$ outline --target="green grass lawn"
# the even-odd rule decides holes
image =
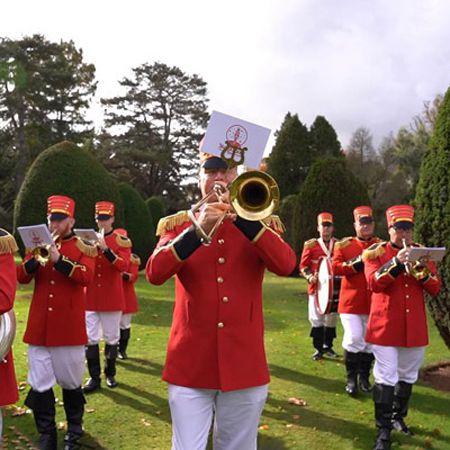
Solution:
[[[265,283],[266,346],[271,373],[270,395],[260,422],[259,448],[264,450],[301,449],[370,449],[374,440],[373,406],[370,394],[353,399],[344,393],[344,368],[342,359],[315,362],[309,358],[313,352],[309,335],[305,281],[292,278],[279,278],[268,274]],[[161,287],[150,286],[142,276],[137,285],[141,309],[134,319],[128,360],[118,363],[117,381],[121,384],[114,390],[103,387],[100,392],[87,397],[85,420],[85,435],[82,439],[84,449],[170,449],[171,433],[170,416],[167,401],[166,384],[160,380],[171,319],[174,287],[172,280]],[[413,438],[394,433],[393,449],[450,449],[450,395],[419,382],[414,389],[408,422],[417,433]],[[35,441],[37,437],[31,413],[12,417],[13,410],[7,410],[4,426],[6,437],[5,447],[10,449],[31,448],[30,441]],[[18,381],[26,381],[26,347],[21,341],[26,321],[31,292],[29,287],[21,287],[18,292],[15,308],[18,322],[18,334],[14,347]],[[434,326],[430,325],[431,344],[426,355],[426,365],[450,358],[450,354]],[[57,411],[58,423],[62,429],[65,421],[63,406],[59,404]],[[306,401],[306,406],[298,406],[287,402],[291,396]],[[18,404],[21,408],[28,388],[23,386]],[[340,346],[342,331],[339,324],[337,349],[342,353]],[[61,429],[59,436],[61,442],[65,431]],[[58,387],[55,394],[60,397],[61,393]]]

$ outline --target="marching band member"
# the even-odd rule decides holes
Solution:
[[[371,392],[371,386],[369,380],[373,357],[370,346],[364,339],[366,330],[368,316],[370,309],[370,294],[364,274],[364,264],[362,260],[362,252],[375,243],[379,242],[378,238],[374,236],[375,225],[372,210],[369,206],[359,206],[353,211],[356,236],[346,238],[336,242],[333,255],[333,274],[343,276],[341,284],[338,310],[344,331],[343,341],[344,355],[347,377],[346,392],[353,397],[358,391],[358,374],[359,376],[359,386],[362,392]]]
[[[138,310],[138,302],[134,286],[138,278],[139,268],[141,261],[138,255],[132,253],[130,256],[128,270],[122,273],[125,302],[125,307],[122,313],[120,321],[120,336],[118,348],[118,358],[122,360],[129,358],[126,352],[130,338],[132,317]],[[114,231],[119,234],[127,236],[127,230],[119,228]]]
[[[16,269],[13,255],[17,250],[17,246],[14,237],[4,230],[0,228],[0,316],[12,309],[14,301],[16,289]],[[12,350],[11,349],[0,363],[0,448],[2,448],[2,433],[3,429],[2,422],[2,407],[7,405],[14,404],[18,399],[18,393],[17,384],[14,367],[14,363]]]
[[[333,341],[336,336],[336,330],[337,314],[334,312],[327,314],[321,314],[318,310],[316,305],[317,287],[317,274],[319,259],[323,257],[331,258],[336,240],[333,236],[334,229],[333,220],[333,215],[328,212],[323,212],[317,215],[319,238],[317,239],[313,238],[305,242],[303,249],[299,266],[300,274],[305,277],[308,283],[308,317],[312,327],[310,334],[312,340],[313,346],[316,350],[312,356],[313,361],[322,359],[324,354],[331,357],[336,357],[338,356],[333,349]]]
[[[373,393],[376,424],[378,431],[375,446],[376,450],[390,449],[390,434],[392,427],[406,434],[412,434],[404,421],[407,414],[412,388],[418,377],[418,373],[424,357],[425,347],[428,343],[428,335],[424,291],[434,296],[439,292],[441,284],[434,264],[430,262],[417,263],[412,267],[408,257],[411,246],[418,246],[412,242],[414,219],[414,208],[409,205],[396,205],[387,209],[386,214],[390,241],[373,245],[363,253],[365,275],[369,288],[372,292],[371,307],[367,326],[366,341],[372,344],[372,348],[375,358],[374,374],[375,382]]]
[[[169,383],[168,387],[173,431],[172,450],[202,450],[206,448],[209,430],[213,416],[215,421],[213,440],[215,449],[256,449],[258,422],[267,397],[269,376],[264,347],[263,332],[262,286],[265,268],[279,275],[288,276],[295,268],[295,253],[281,238],[278,233],[261,221],[249,221],[234,215],[223,220],[209,245],[202,245],[202,236],[210,232],[224,212],[230,211],[231,206],[212,195],[196,218],[203,232],[194,227],[186,211],[160,220],[157,231],[160,237],[157,247],[147,262],[146,275],[151,284],[161,285],[175,274],[176,290],[174,312],[163,379]],[[236,168],[228,168],[226,162],[219,157],[202,154],[199,187],[203,197],[211,191],[215,182],[227,187],[237,176]]]
[[[131,251],[131,241],[125,236],[116,233],[113,229],[113,225],[115,218],[115,204],[108,201],[100,201],[95,204],[95,215],[100,234],[98,246],[100,250],[96,258],[94,280],[87,286],[87,301],[86,322],[88,337],[88,344],[86,348],[86,356],[90,378],[83,387],[84,393],[90,393],[99,389],[101,385],[100,376],[101,370],[100,361],[99,342],[102,334],[105,341],[105,362],[104,371],[107,387],[114,388],[118,385],[115,378],[116,372],[117,347],[120,336],[120,320],[125,304],[122,275],[128,268]]]
[[[57,245],[52,245],[49,250],[49,260],[44,266],[40,265],[31,252],[27,254],[23,262],[17,269],[19,283],[29,283],[33,278],[35,282],[24,339],[28,345],[28,382],[31,388],[24,403],[33,411],[37,429],[40,434],[39,443],[40,449],[57,449],[57,434],[55,420],[55,399],[53,387],[57,382],[62,388],[64,405],[68,426],[64,441],[64,450],[74,449],[82,433],[82,421],[85,401],[81,388],[81,384],[84,372],[84,347],[86,343],[85,310],[85,287],[93,279],[96,250],[94,246],[85,243],[73,233],[75,201],[67,196],[54,195],[48,198],[48,222],[50,231],[59,236]]]

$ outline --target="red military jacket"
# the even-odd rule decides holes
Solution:
[[[277,233],[261,222],[249,222],[239,218],[234,223],[227,219],[222,223],[208,246],[201,245],[185,211],[162,220],[158,228],[161,234],[158,245],[146,264],[146,276],[151,283],[159,285],[175,274],[175,304],[163,380],[173,384],[195,388],[219,389],[225,392],[266,384],[270,381],[264,346],[264,329],[262,295],[262,286],[265,268],[279,275],[288,276],[295,268],[296,258],[293,250]]]
[[[95,265],[95,276],[93,280],[87,287],[87,311],[122,311],[125,307],[125,303],[122,274],[128,269],[129,260],[131,253],[131,239],[112,231],[105,235],[105,242],[108,247],[106,252],[99,251],[96,258]]]
[[[138,303],[134,285],[138,278],[139,268],[141,261],[138,255],[134,254],[131,254],[129,262],[128,270],[122,274],[123,280],[123,284],[125,300],[125,307],[123,311],[124,314],[129,314],[138,312]]]
[[[25,343],[38,346],[61,346],[84,345],[87,341],[85,322],[86,301],[85,296],[85,287],[92,281],[94,274],[95,256],[98,251],[95,247],[84,242],[78,237],[73,234],[60,240],[60,249],[61,257],[55,264],[50,261],[43,267],[29,253],[17,268],[18,281],[23,284],[27,284],[34,278],[35,282],[34,291],[30,307],[25,335],[23,339]]]
[[[319,261],[321,257],[332,255],[334,245],[337,239],[331,237],[328,248],[323,240],[314,238],[305,242],[303,249],[299,266],[299,271],[302,276],[305,277],[308,282],[308,294],[315,294],[317,289],[317,285],[310,283],[310,278],[317,273]]]
[[[349,237],[336,242],[333,253],[333,272],[335,276],[342,276],[339,300],[338,313],[359,314],[368,315],[370,310],[370,300],[371,294],[368,288],[364,273],[364,264],[362,260],[362,255],[363,251],[375,243],[380,242],[379,238],[374,237],[366,241],[356,237]]]
[[[13,254],[17,249],[16,243],[13,237],[4,230],[0,229],[0,316],[12,309],[14,301],[16,289],[16,272]],[[13,353],[11,351],[5,356],[4,361],[0,361],[0,406],[3,406],[15,403],[19,399],[17,384],[14,367]]]
[[[434,263],[427,263],[427,272],[419,274],[415,277],[406,273],[403,266],[395,257],[400,249],[387,242],[375,244],[363,253],[365,273],[369,288],[372,292],[371,307],[365,340],[370,343],[387,346],[404,347],[411,347],[424,346],[428,344],[428,335],[426,314],[424,298],[424,290],[433,296],[439,292],[441,284]]]

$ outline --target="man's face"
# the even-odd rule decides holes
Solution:
[[[229,169],[201,169],[199,183],[199,188],[201,192],[202,197],[204,197],[212,190],[215,183],[218,182],[223,185],[228,186],[237,176],[237,168],[233,168]],[[216,202],[217,200],[216,196],[211,196],[208,202]]]
[[[63,237],[69,233],[73,227],[75,223],[75,219],[70,217],[66,217],[65,219],[59,220],[50,220],[50,218],[48,218],[48,226],[51,233],[55,232],[59,236]]]
[[[104,228],[105,232],[109,232],[112,228],[112,226],[114,222],[114,216],[112,216],[109,218],[104,220],[96,219],[96,222],[99,229],[99,230]]]
[[[334,225],[328,222],[323,222],[325,223],[320,224],[317,229],[321,238],[326,241],[330,240],[333,235],[334,229]]]
[[[408,229],[398,228],[394,227],[396,226],[391,226],[388,230],[390,237],[391,242],[395,244],[400,247],[403,246],[403,238],[405,241],[406,245],[410,245],[413,241],[413,228]]]
[[[355,227],[356,236],[361,238],[365,240],[367,240],[373,237],[374,233],[375,225],[374,221],[363,220],[363,222],[359,221],[354,222],[354,229]]]

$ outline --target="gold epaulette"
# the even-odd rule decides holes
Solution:
[[[141,260],[139,256],[133,253],[130,257],[130,262],[133,264],[140,266],[141,262]]]
[[[186,222],[190,220],[189,218],[188,211],[180,211],[180,212],[160,219],[157,226],[156,235],[159,236],[164,232],[173,230],[177,226],[179,226]]]
[[[280,234],[285,233],[286,229],[283,223],[278,215],[272,215],[262,220],[262,222],[266,225],[271,228],[275,231]]]
[[[305,248],[309,249],[314,247],[316,243],[317,239],[314,238],[309,240],[304,243],[304,248]]]
[[[14,237],[4,229],[0,229],[0,254],[15,253],[18,249],[17,244]]]
[[[337,249],[343,249],[347,247],[351,242],[353,238],[354,237],[346,237],[342,239],[337,241],[334,248]]]
[[[81,238],[77,236],[77,240],[76,245],[79,250],[84,254],[91,257],[95,257],[98,255],[98,251],[97,246],[90,243],[81,239]]]
[[[383,242],[376,243],[372,245],[363,252],[362,257],[363,261],[370,260],[374,259],[379,257],[385,253],[385,247],[387,243],[386,241],[381,241]]]
[[[116,234],[116,242],[119,246],[127,248],[131,248],[132,247],[132,243],[130,239],[128,237],[118,234]]]

